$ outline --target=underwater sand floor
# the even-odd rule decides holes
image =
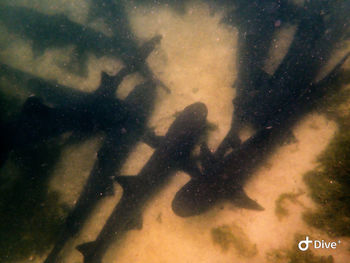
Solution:
[[[336,124],[318,113],[309,113],[293,130],[298,142],[281,146],[270,157],[264,166],[260,168],[245,187],[246,193],[266,209],[260,212],[241,209],[229,203],[225,203],[202,215],[186,219],[178,217],[171,211],[171,202],[176,192],[189,180],[189,176],[182,172],[176,172],[166,187],[148,205],[143,214],[144,218],[142,230],[128,232],[126,237],[112,245],[104,258],[104,262],[180,263],[191,262],[215,263],[236,262],[267,262],[266,255],[270,250],[295,246],[295,233],[312,236],[321,239],[330,240],[324,234],[306,225],[302,219],[302,212],[315,206],[308,196],[308,190],[302,180],[302,175],[316,167],[316,158],[326,147],[337,129]],[[172,93],[168,94],[158,88],[158,98],[149,126],[155,127],[157,134],[163,135],[174,119],[174,114],[193,102],[200,101],[206,104],[209,111],[208,120],[219,127],[209,134],[209,145],[212,149],[216,148],[229,129],[232,111],[232,99],[236,91],[231,87],[235,80],[237,71],[235,67],[237,38],[236,29],[220,23],[221,14],[211,15],[208,6],[202,4],[194,3],[188,7],[185,14],[181,15],[168,8],[151,9],[139,7],[129,13],[136,35],[142,39],[147,39],[159,33],[163,36],[161,43],[148,59],[149,64],[157,76],[171,89]],[[3,44],[6,48],[0,52],[0,56],[3,62],[48,79],[56,79],[59,83],[76,87],[85,91],[91,91],[98,86],[101,69],[111,73],[116,72],[121,66],[118,61],[104,57],[98,58],[90,55],[88,78],[81,78],[69,73],[59,66],[70,58],[66,50],[49,50],[41,57],[33,59],[30,44],[7,32],[15,42],[10,45]],[[63,201],[73,206],[92,167],[101,138],[94,138],[65,150],[57,167],[49,188],[61,192]],[[83,256],[73,247],[80,243],[93,240],[98,234],[109,214],[121,196],[122,189],[116,184],[116,196],[105,198],[97,208],[79,236],[68,244],[63,254],[65,262],[74,263],[81,262]],[[240,238],[244,239],[244,249],[251,252],[245,254],[232,243],[226,251],[213,242],[212,229],[227,225],[241,233]],[[137,174],[154,150],[141,142],[130,156],[122,171],[125,174]],[[280,219],[275,215],[275,202],[282,193],[303,193],[298,196],[299,203],[286,202],[289,215]],[[332,255],[336,263],[346,263],[350,259],[349,242],[342,238],[343,243],[333,254],[328,251],[316,251],[321,254]],[[119,97],[125,97],[131,86],[140,81],[141,77],[136,74],[127,81],[118,93]],[[42,262],[43,258],[36,257],[32,262]],[[69,6],[71,12],[79,7]]]

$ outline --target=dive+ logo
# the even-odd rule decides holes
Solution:
[[[331,242],[327,242],[323,240],[319,241],[320,240],[314,240],[313,242],[311,239],[310,241],[308,236],[306,236],[306,239],[299,242],[298,245],[299,250],[304,251],[308,250],[309,246],[309,244],[313,245],[313,248],[318,249],[322,248],[323,249],[336,249],[337,245],[341,243],[341,242],[339,239],[337,242],[333,241]]]

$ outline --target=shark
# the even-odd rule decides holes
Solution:
[[[154,48],[154,43],[159,43],[162,36],[157,35],[148,41],[139,49],[138,38],[134,33],[131,26],[126,6],[127,1],[99,0],[93,0],[90,4],[88,16],[88,20],[91,22],[99,18],[103,20],[109,31],[113,33],[113,38],[115,38],[117,43],[119,43],[122,56],[122,59],[126,65],[131,65],[129,66],[146,78],[153,81],[158,85],[164,89],[168,94],[172,91],[158,78],[153,73],[151,69],[145,60]],[[146,50],[150,50],[148,54]],[[147,56],[143,55],[147,53]]]
[[[217,154],[223,155],[231,148],[240,145],[239,132],[246,123],[257,130],[269,126],[269,122],[277,112],[281,111],[288,104],[293,104],[316,78],[321,68],[329,59],[336,46],[344,37],[346,32],[346,27],[342,24],[349,19],[345,15],[339,20],[335,11],[338,4],[343,5],[342,8],[350,11],[349,4],[335,3],[326,0],[322,5],[318,3],[308,2],[304,4],[301,8],[296,8],[292,7],[293,12],[289,22],[297,23],[297,28],[290,46],[287,53],[274,73],[270,75],[260,69],[262,64],[263,53],[259,55],[252,51],[247,51],[243,48],[239,49],[239,56],[248,58],[242,61],[242,73],[240,70],[238,75],[237,94],[233,101],[234,109],[232,116],[231,127],[227,135],[218,148]],[[258,48],[264,50],[263,44],[262,48],[259,41],[256,44]],[[256,43],[251,40],[251,44],[247,43],[248,46]],[[272,22],[267,17],[268,24]],[[259,39],[264,38],[260,33]],[[282,19],[283,17],[277,16],[276,18]],[[255,73],[251,71],[255,68]],[[290,10],[283,7],[281,13],[283,9]]]
[[[188,162],[192,150],[201,134],[206,126],[207,108],[203,103],[198,102],[186,107],[179,115],[172,124],[165,135],[160,141],[159,145],[148,161],[136,176],[116,176],[115,181],[119,183],[123,189],[123,193],[121,199],[116,206],[95,241],[90,242],[79,245],[77,248],[84,256],[84,263],[97,263],[102,262],[102,259],[111,242],[124,236],[127,231],[142,228],[142,212],[145,206],[156,194],[169,179],[170,175],[177,169],[183,169],[187,170]]]
[[[268,60],[268,54],[274,39],[279,30],[285,26],[291,24],[298,22],[301,14],[295,6],[287,1],[276,1],[272,0],[264,1],[256,1],[248,3],[245,1],[236,0],[238,1],[223,1],[223,5],[232,10],[225,15],[221,22],[235,26],[238,30],[238,41],[236,65],[238,70],[237,78],[232,87],[236,89],[236,97],[233,101],[235,110],[232,116],[232,126],[225,141],[218,147],[218,153],[224,154],[224,153],[230,145],[237,146],[240,142],[237,134],[242,125],[242,117],[244,113],[240,114],[241,108],[250,108],[245,105],[250,103],[249,98],[255,95],[264,88],[262,84],[267,82],[269,76],[263,69]]]
[[[101,81],[99,87],[93,92],[86,92],[73,88],[62,85],[54,81],[46,80],[29,73],[14,68],[5,64],[0,64],[1,74],[14,78],[26,87],[25,89],[33,94],[24,102],[21,111],[17,119],[3,122],[1,124],[4,143],[1,152],[1,164],[6,160],[8,152],[14,149],[24,147],[51,138],[56,137],[65,132],[72,132],[76,135],[83,136],[112,127],[118,126],[122,122],[126,122],[124,118],[132,113],[131,107],[127,107],[125,101],[115,98],[115,93],[117,88],[126,76],[134,72],[134,68],[125,67],[113,76],[111,76],[104,72],[101,73]],[[152,90],[156,85],[153,80],[148,80],[143,86],[152,86]],[[144,46],[150,53],[153,49],[154,45],[149,43]],[[149,92],[151,98],[153,93]]]
[[[45,79],[28,72],[18,69],[8,64],[0,63],[0,75],[14,80],[25,90],[31,94],[35,96],[40,97],[42,100],[55,107],[65,105],[69,103],[79,103],[85,100],[91,93],[82,91],[78,89],[60,84],[57,81]],[[102,73],[101,76],[105,74],[107,73]]]
[[[246,208],[261,210],[263,209],[258,203],[250,198],[243,190],[244,185],[258,167],[277,146],[288,141],[292,135],[290,130],[300,117],[310,110],[315,101],[319,100],[328,92],[327,88],[339,73],[340,68],[347,58],[348,54],[322,79],[318,81],[315,80],[321,68],[329,58],[336,45],[342,38],[345,30],[339,30],[337,25],[341,19],[335,19],[333,14],[329,19],[334,22],[329,25],[325,23],[324,13],[330,14],[330,6],[326,4],[316,8],[308,7],[304,13],[299,17],[299,23],[292,43],[286,55],[272,77],[267,75],[261,81],[254,84],[255,92],[243,95],[246,91],[239,93],[234,101],[235,110],[232,119],[230,131],[213,154],[206,145],[202,145],[201,156],[201,176],[196,175],[181,189],[177,193],[172,204],[173,211],[180,216],[186,217],[200,214],[208,210],[214,205],[221,201],[230,200],[236,205]],[[249,139],[242,143],[237,136],[242,122],[249,122],[257,129]]]
[[[201,151],[200,155],[201,165],[201,174],[192,174],[191,180],[180,189],[176,194],[172,202],[172,208],[175,214],[182,217],[186,217],[199,215],[207,211],[215,205],[221,202],[230,201],[239,207],[257,210],[264,210],[262,206],[248,196],[243,189],[244,185],[251,177],[253,173],[269,155],[274,150],[288,139],[291,129],[296,123],[305,113],[310,111],[318,100],[322,98],[329,92],[329,88],[339,74],[341,67],[350,55],[348,52],[326,77],[319,81],[312,84],[299,96],[295,102],[291,103],[280,112],[275,114],[275,118],[270,120],[269,126],[260,129],[252,136],[244,142],[222,157],[215,152],[211,152],[205,143],[201,145]]]
[[[68,216],[65,225],[58,238],[54,247],[44,262],[49,263],[58,262],[60,252],[68,240],[78,233],[92,210],[103,197],[113,194],[113,176],[118,173],[123,163],[126,159],[130,151],[142,138],[146,129],[146,124],[154,105],[156,86],[151,82],[147,82],[137,86],[130,93],[124,101],[128,108],[132,110],[132,114],[128,114],[121,125],[105,127],[105,137],[101,147],[97,154],[97,159],[89,176],[83,190],[80,195],[75,206]],[[100,103],[98,107],[103,107]],[[111,112],[112,116],[116,115]]]
[[[98,57],[105,56],[113,57],[121,60],[130,71],[134,72],[142,69],[143,75],[150,79],[156,80],[152,72],[146,64],[146,60],[148,56],[153,50],[155,45],[159,43],[161,39],[160,35],[155,36],[141,45],[136,40],[129,37],[132,31],[130,28],[124,28],[116,33],[112,37],[95,30],[88,26],[71,21],[65,14],[59,14],[49,15],[35,11],[31,8],[0,5],[0,21],[6,26],[9,31],[17,34],[24,38],[32,41],[32,48],[34,57],[40,56],[47,50],[51,48],[59,48],[63,47],[74,46],[74,50],[71,63],[71,69],[82,75],[86,74],[87,54],[92,53]],[[78,67],[76,71],[74,68],[74,62]],[[120,22],[119,27],[123,26]],[[124,29],[130,30],[126,32]]]
[[[14,115],[9,118],[5,118],[0,121],[1,130],[1,134],[0,138],[2,146],[0,152],[0,166],[5,162],[10,151],[27,147],[41,141],[57,136],[60,133],[55,130],[51,135],[46,133],[42,134],[38,133],[33,137],[28,134],[34,133],[35,129],[21,130],[24,131],[21,135],[21,131],[19,128],[22,125],[21,129],[29,125],[25,125],[22,121],[30,123],[30,120],[32,118],[39,122],[38,117],[34,118],[34,116],[26,113],[26,108],[31,108],[30,105],[37,104],[39,109],[41,107],[45,111],[52,107],[60,107],[71,104],[79,104],[91,96],[91,93],[80,91],[76,89],[58,84],[57,82],[46,80],[27,72],[17,69],[5,64],[0,63],[0,75],[12,80],[20,86],[22,91],[31,94],[30,99],[26,99],[23,103],[21,99],[18,99],[18,109]],[[20,145],[15,136],[19,136]],[[26,114],[29,118],[30,119],[25,118]],[[48,104],[50,107],[46,107]]]
[[[115,127],[126,121],[127,116],[133,113],[126,106],[125,102],[114,97],[106,97],[106,90],[115,90],[115,86],[106,87],[105,79],[108,74],[102,73],[102,82],[99,88],[93,93],[81,92],[72,90],[72,94],[77,95],[70,100],[70,94],[63,90],[63,93],[58,96],[57,100],[64,101],[63,104],[54,103],[53,105],[46,105],[39,96],[34,95],[27,98],[22,107],[21,111],[16,119],[3,124],[6,130],[4,140],[6,147],[2,148],[4,158],[1,158],[4,160],[8,152],[14,149],[22,148],[43,141],[56,137],[66,132],[72,132],[85,134],[94,132],[98,130],[105,130],[109,127]],[[55,94],[59,93],[59,87],[55,86],[40,79],[33,79],[27,82],[30,85],[35,85],[41,89],[41,93],[46,93],[42,90],[56,90]],[[123,78],[123,71],[110,78],[119,79]]]

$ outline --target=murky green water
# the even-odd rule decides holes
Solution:
[[[345,263],[350,261],[350,232],[349,181],[350,139],[349,91],[350,59],[342,60],[350,49],[349,1],[211,1],[22,1],[2,1],[0,8],[0,110],[1,145],[0,194],[0,262],[65,262],[69,263],[128,262],[328,262]],[[312,243],[307,251],[298,250],[298,244],[308,236],[313,241],[336,242],[336,248],[314,248]],[[232,143],[221,155],[219,150],[231,127]],[[207,144],[212,154],[206,152],[202,144]],[[78,246],[92,241],[97,241],[91,245]]]

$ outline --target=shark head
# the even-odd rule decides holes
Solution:
[[[217,193],[215,185],[210,183],[206,180],[198,179],[191,179],[188,183],[181,188],[176,194],[172,202],[172,208],[175,214],[181,217],[188,217],[198,215],[204,213],[217,203],[218,199],[220,199]]]
[[[188,106],[181,112],[167,132],[167,135],[165,139],[169,141],[168,145],[173,145],[175,150],[171,152],[173,160],[180,160],[189,155],[199,137],[202,133],[206,126],[206,119],[208,111],[206,105],[200,102],[198,102]],[[164,150],[168,152],[168,149],[164,149]]]
[[[172,204],[172,208],[175,214],[182,217],[187,217],[199,215],[211,209],[215,205],[222,201],[228,201],[234,203],[236,206],[248,209],[263,210],[263,208],[255,201],[248,197],[242,188],[241,171],[240,169],[234,169],[230,171],[222,168],[225,166],[225,161],[212,154],[206,145],[201,145],[201,156],[202,174],[199,176],[192,176],[191,180],[180,189],[176,194]]]
[[[199,215],[209,210],[219,203],[219,202],[228,201],[234,204],[235,206],[247,209],[258,210],[264,210],[264,208],[246,194],[241,186],[234,186],[229,183],[225,184],[225,180],[221,181],[211,181],[195,178],[197,179],[192,179],[176,193],[172,203],[172,208],[175,214],[181,217],[187,217]]]

